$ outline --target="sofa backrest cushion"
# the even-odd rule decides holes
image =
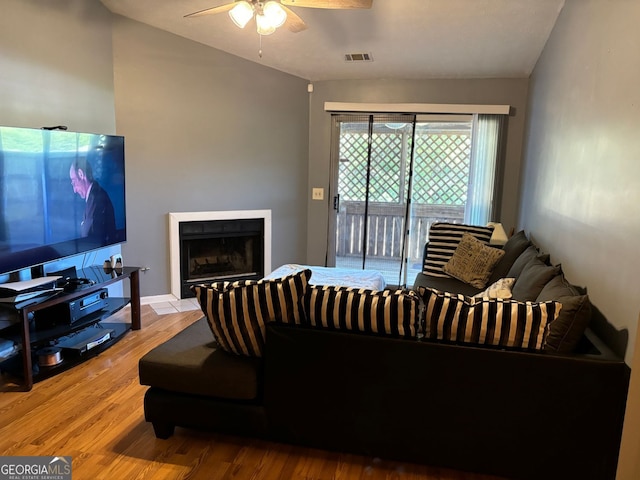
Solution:
[[[419,312],[420,300],[415,292],[406,290],[382,290],[382,291],[333,286],[319,286],[311,285],[304,298],[304,308],[309,322],[312,327],[374,334],[378,334],[409,338],[417,336],[419,323]]]
[[[426,275],[440,277],[445,277],[449,276],[443,270],[444,265],[448,262],[453,255],[464,233],[468,233],[485,244],[488,244],[492,235],[494,226],[477,226],[462,224],[457,224],[442,222],[434,222],[430,227],[429,231],[428,246],[424,260],[423,271]]]
[[[561,308],[561,304],[553,301],[537,303],[503,299],[473,298],[462,295],[421,287],[419,292],[423,299],[425,307],[425,338],[467,344],[513,347],[531,350],[541,350],[544,346],[547,325],[555,320]]]
[[[531,244],[522,252],[514,262],[511,267],[507,273],[506,277],[518,278],[526,265],[533,259],[537,258],[543,262],[543,263],[548,264],[550,258],[548,254],[541,253],[535,245]]]
[[[292,324],[303,324],[306,320],[302,304],[302,300],[307,290],[312,270],[306,269],[291,275],[271,280],[227,282],[216,282],[209,285],[195,285],[191,287],[207,319],[212,332],[217,341],[225,351],[239,355],[261,357],[264,349],[266,323],[273,322]]]
[[[524,231],[520,231],[511,236],[503,247],[504,254],[495,266],[488,280],[488,284],[492,284],[502,278],[508,277],[509,270],[518,258],[531,244]]]
[[[552,300],[562,303],[562,309],[557,319],[550,325],[544,349],[560,353],[569,353],[574,351],[590,322],[592,314],[592,307],[588,295],[583,294],[566,280],[563,274],[559,274],[546,284],[537,298],[537,302]]]
[[[520,274],[516,279],[515,283],[512,289],[512,298],[521,301],[535,301],[538,296],[546,284],[554,277],[560,273],[560,268],[555,266],[549,266],[537,257],[530,260],[525,266]]]
[[[485,288],[488,280],[496,264],[504,254],[503,250],[491,247],[478,240],[473,236],[467,233],[464,233],[461,240],[449,261],[444,265],[443,270],[445,273],[477,288]]]

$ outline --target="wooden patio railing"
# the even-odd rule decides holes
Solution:
[[[401,255],[402,241],[404,229],[406,205],[400,204],[377,203],[369,203],[368,212],[368,233],[367,252],[368,258],[387,259],[399,259]],[[424,243],[426,242],[430,226],[433,222],[440,221],[462,223],[464,216],[464,206],[432,205],[417,204],[413,208],[413,215],[409,237],[409,259],[414,261],[422,259]],[[362,257],[364,225],[365,202],[359,202],[347,201],[342,203],[337,219],[336,238],[336,257]]]

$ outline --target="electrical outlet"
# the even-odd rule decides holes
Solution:
[[[324,198],[324,189],[322,188],[312,188],[312,199],[315,200],[323,200]]]

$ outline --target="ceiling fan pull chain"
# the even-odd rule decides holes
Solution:
[[[259,53],[258,51],[259,58],[262,58],[262,35],[259,34]]]

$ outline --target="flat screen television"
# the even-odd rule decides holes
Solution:
[[[126,238],[125,178],[124,137],[120,136],[52,130],[0,126],[0,274],[12,272],[124,242]]]

